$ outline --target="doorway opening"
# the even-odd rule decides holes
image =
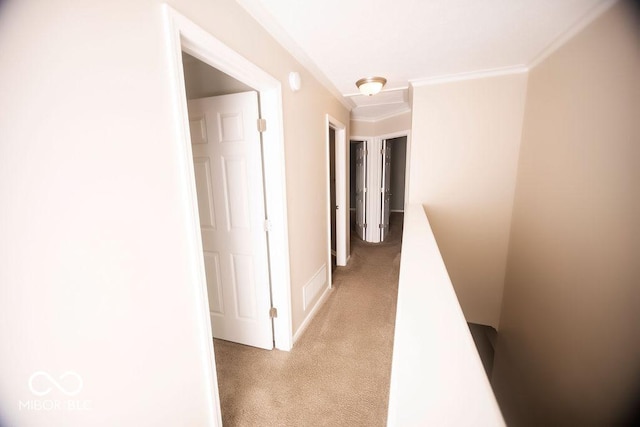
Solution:
[[[281,86],[279,81],[262,70],[170,7],[164,6],[168,30],[167,34],[172,53],[169,59],[173,74],[174,104],[176,108],[176,119],[177,137],[181,144],[178,148],[182,163],[183,183],[192,221],[190,229],[192,243],[194,275],[199,278],[202,301],[203,326],[211,336],[204,261],[192,149],[183,64],[183,52],[234,79],[241,84],[257,91],[260,115],[266,122],[269,131],[262,133],[264,166],[263,170],[265,199],[264,204],[266,215],[264,227],[270,229],[266,234],[270,255],[268,264],[272,288],[272,300],[278,314],[273,320],[273,336],[276,349],[289,351],[293,343],[291,321],[288,233],[287,228]]]
[[[269,350],[274,346],[272,319],[269,313],[272,305],[267,238],[264,223],[266,216],[261,135],[257,125],[259,118],[258,94],[252,88],[184,52],[182,57],[193,155],[195,180],[207,285],[207,291],[213,337]]]
[[[163,8],[168,49],[167,64],[171,73],[171,87],[173,96],[175,137],[183,198],[181,205],[186,221],[185,228],[189,244],[186,249],[190,267],[192,280],[185,284],[198,309],[194,313],[201,344],[201,352],[195,356],[201,358],[203,373],[207,378],[207,392],[210,403],[211,425],[221,425],[220,400],[218,389],[207,286],[195,171],[184,75],[183,52],[222,72],[257,92],[259,96],[257,103],[262,119],[266,121],[268,132],[262,133],[264,167],[263,172],[264,186],[263,193],[270,196],[264,200],[266,238],[269,249],[268,270],[272,287],[272,305],[277,308],[277,316],[273,318],[273,344],[276,348],[287,351],[291,349],[293,343],[291,319],[288,234],[287,229],[283,126],[282,113],[281,85],[279,81],[262,70],[191,21],[165,4]],[[236,268],[239,273],[243,268]],[[238,258],[240,265],[243,259]]]
[[[402,220],[393,219],[403,215],[407,190],[407,165],[409,138],[408,132],[375,137],[354,137],[350,142],[350,228],[357,237],[366,242],[375,243],[383,242],[389,232],[389,228],[394,224],[402,224]]]
[[[330,209],[330,222],[331,236],[330,240],[331,254],[331,272],[333,272],[337,266],[336,257],[337,257],[336,246],[336,217],[338,206],[336,203],[336,173],[335,158],[336,152],[335,141],[335,130],[331,126],[329,129],[329,171]]]

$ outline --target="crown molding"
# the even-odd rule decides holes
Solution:
[[[259,0],[235,0],[239,5],[255,20],[290,54],[320,82],[346,109],[350,111],[355,107],[353,101],[344,97],[333,84],[297,43],[287,34],[268,11],[264,7]]]
[[[529,71],[529,68],[523,65],[513,66],[480,70],[475,71],[451,74],[425,78],[421,79],[413,79],[409,81],[412,87],[416,87],[453,82],[459,81],[479,79],[514,74],[525,73]]]
[[[586,14],[581,17],[565,31],[558,36],[548,45],[537,54],[529,64],[529,69],[534,68],[575,36],[582,30],[614,5],[619,0],[608,0],[591,9]]]
[[[374,123],[395,117],[408,113],[409,113],[413,110],[409,106],[401,110],[390,113],[377,116],[373,118],[359,118],[352,115],[350,121],[363,122],[370,123]]]

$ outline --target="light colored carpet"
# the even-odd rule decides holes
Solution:
[[[365,244],[353,234],[351,258],[347,267],[338,267],[333,274],[333,290],[327,300],[291,352],[267,351],[214,339],[223,420],[224,426],[384,426],[386,422],[396,304],[402,228],[402,214],[393,214],[391,222],[390,234],[383,244]]]

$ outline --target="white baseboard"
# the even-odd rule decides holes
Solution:
[[[328,281],[327,267],[324,263],[320,268],[307,283],[303,286],[303,310],[307,311],[308,306],[315,300],[320,293],[324,285],[326,285]]]
[[[315,315],[319,309],[324,303],[328,297],[332,290],[333,289],[327,286],[322,294],[308,314],[293,336],[293,343],[297,342],[298,339],[306,329]]]

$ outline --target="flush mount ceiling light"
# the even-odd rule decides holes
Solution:
[[[356,82],[356,85],[362,94],[370,96],[374,95],[380,92],[387,81],[384,77],[367,77],[361,79]]]

